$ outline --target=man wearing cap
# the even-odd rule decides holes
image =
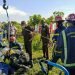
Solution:
[[[29,65],[30,63],[31,67],[33,67],[32,60],[32,42],[33,32],[34,30],[28,25],[27,25],[25,21],[22,21],[21,23],[22,29],[22,33],[24,37],[24,44],[26,51],[26,53],[30,54],[29,55],[30,61]]]
[[[59,55],[56,51],[55,57],[58,57],[62,59],[63,65],[65,67],[66,67],[70,74],[71,75],[75,75],[75,14],[70,14],[67,19],[66,19],[69,25],[66,29],[62,31],[58,37],[57,42],[57,46],[56,50],[60,52]]]

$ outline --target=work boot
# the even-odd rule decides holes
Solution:
[[[33,61],[31,59],[29,62],[30,68],[34,67],[33,66]]]

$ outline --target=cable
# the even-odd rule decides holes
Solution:
[[[10,40],[10,26],[11,24],[8,12],[7,9],[8,11],[8,6],[6,4],[6,0],[3,0],[3,9],[6,10],[7,17],[8,23],[8,43]],[[9,44],[10,46],[10,43]]]

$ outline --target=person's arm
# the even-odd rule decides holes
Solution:
[[[61,33],[58,37],[57,41],[55,45],[56,46],[54,52],[53,51],[53,56],[51,61],[55,63],[57,62],[60,57],[61,59],[62,53],[63,48],[62,50],[63,46],[63,42],[62,35]],[[49,69],[49,70],[53,70],[52,69],[53,66],[50,66]]]
[[[16,42],[15,41],[14,45],[16,48],[17,49],[21,51],[22,49],[22,47],[20,43]]]
[[[22,29],[22,34],[24,37],[24,29]]]
[[[60,58],[62,53],[63,47],[63,42],[62,33],[60,33],[60,35],[58,37],[56,44],[56,56],[57,54]]]
[[[49,27],[47,25],[47,34],[50,39]]]
[[[31,27],[29,28],[31,37],[33,37],[28,41],[32,41],[35,34],[34,29]]]
[[[56,42],[56,37],[57,31],[56,29],[52,38],[54,44],[55,40]]]

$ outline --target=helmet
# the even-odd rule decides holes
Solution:
[[[55,19],[55,21],[62,21],[62,17],[60,16],[56,16]]]
[[[10,42],[13,42],[17,39],[13,36],[10,37]]]
[[[75,21],[75,14],[73,13],[74,14],[69,14],[69,16],[65,19],[68,21],[72,21],[70,22]]]

